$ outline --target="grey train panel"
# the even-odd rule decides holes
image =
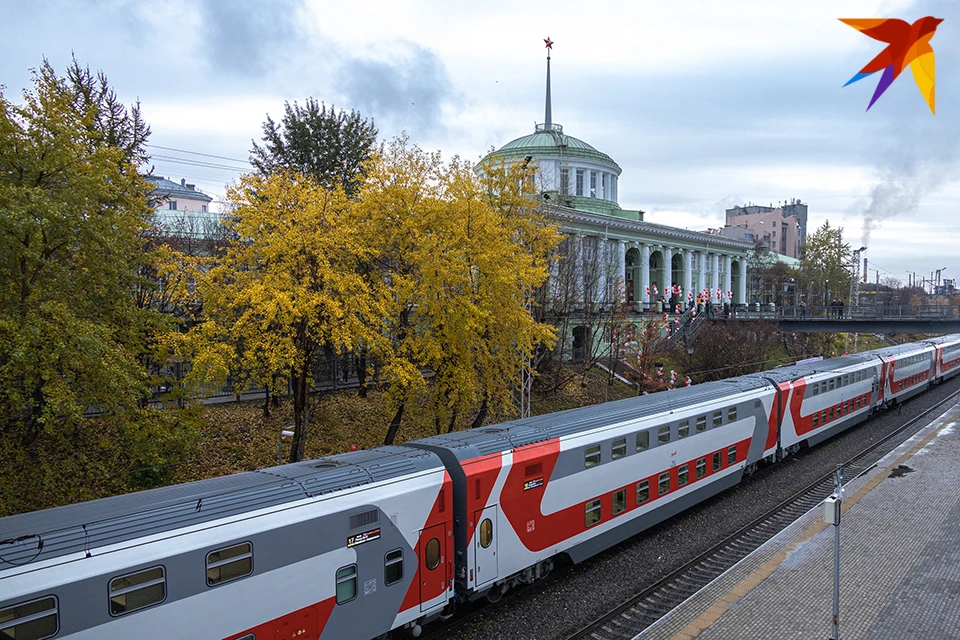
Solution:
[[[108,498],[0,519],[0,572],[6,566],[48,559],[239,514],[377,481],[403,476],[418,470],[426,470],[442,466],[440,460],[428,453],[405,447],[382,447],[372,450],[338,455],[316,460]]]

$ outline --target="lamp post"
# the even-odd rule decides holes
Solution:
[[[278,465],[283,465],[282,456],[283,443],[284,439],[291,438],[294,436],[294,427],[292,424],[289,429],[285,429],[281,430],[278,439]]]

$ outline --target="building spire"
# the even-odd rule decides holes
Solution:
[[[547,51],[547,63],[546,86],[545,117],[545,129],[549,131],[552,127],[551,89],[550,76],[550,53],[552,49],[553,42],[549,37],[544,40]]]

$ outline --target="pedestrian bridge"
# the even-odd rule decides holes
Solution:
[[[813,332],[842,333],[882,333],[886,334],[905,333],[926,333],[937,334],[960,333],[960,307],[953,305],[871,305],[849,307],[813,306],[805,309],[796,306],[750,305],[740,305],[729,313],[720,315],[710,319],[739,321],[760,319],[776,321],[784,331],[800,333]]]

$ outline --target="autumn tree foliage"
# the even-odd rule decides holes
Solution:
[[[848,302],[851,280],[850,261],[852,257],[851,245],[843,240],[843,227],[833,227],[828,220],[813,233],[808,236],[804,246],[804,255],[801,273],[801,287],[808,292],[808,305],[828,305],[835,297]]]

